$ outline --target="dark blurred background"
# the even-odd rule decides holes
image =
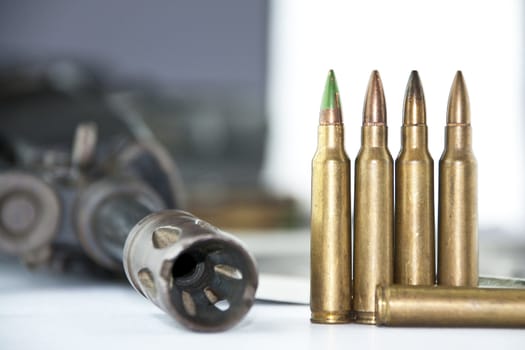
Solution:
[[[144,81],[171,87],[218,89],[231,94],[250,98],[254,110],[262,114],[265,85],[268,5],[266,0],[226,0],[219,3],[211,0],[179,1],[155,1],[146,4],[140,0],[84,1],[51,0],[44,2],[5,0],[0,3],[0,46],[2,51],[1,64],[22,63],[30,60],[39,62],[65,58],[76,58],[88,63],[101,64],[107,79]]]
[[[298,219],[293,200],[285,196],[275,197],[261,187],[260,175],[263,164],[268,121],[265,112],[269,4],[266,0],[188,1],[156,1],[146,4],[141,1],[79,1],[53,0],[44,2],[22,1],[2,1],[0,5],[0,115],[3,121],[0,129],[5,143],[28,142],[37,147],[70,147],[75,128],[82,121],[94,121],[98,124],[101,143],[117,134],[153,135],[172,155],[178,165],[184,185],[186,208],[220,226],[250,228],[297,225]]]

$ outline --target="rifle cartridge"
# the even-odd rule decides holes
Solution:
[[[394,280],[396,284],[407,285],[434,285],[435,281],[434,209],[434,203],[433,160],[428,150],[428,135],[426,121],[425,101],[422,86],[417,71],[413,71],[410,76],[405,95],[403,125],[401,131],[402,147],[395,164],[395,243],[394,266]]]
[[[447,123],[445,130],[445,148],[439,163],[439,194],[438,217],[438,284],[446,286],[467,286],[474,287],[478,286],[478,228],[477,205],[477,163],[472,150],[472,139],[470,121],[470,110],[468,94],[462,73],[458,71],[453,82],[448,102]]]
[[[352,321],[351,308],[352,298],[351,269],[350,165],[350,161],[344,149],[344,134],[338,90],[334,74],[330,71],[326,85],[320,115],[320,120],[318,130],[318,146],[312,162],[311,242],[311,282],[310,295],[311,321],[315,323],[346,323]]]
[[[393,161],[387,145],[386,107],[382,84],[378,72],[374,71],[371,76],[365,103],[363,123],[361,148],[356,159],[355,186],[354,253],[354,292],[353,307],[357,323],[375,324],[375,292],[377,285],[390,285],[393,281],[393,243],[394,217],[393,174]]]
[[[385,287],[379,286],[377,290],[377,321],[379,325],[394,326],[429,326],[452,327],[525,327],[525,289],[456,287],[432,286],[410,286],[392,285]]]

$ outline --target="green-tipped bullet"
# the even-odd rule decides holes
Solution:
[[[321,106],[320,121],[319,120],[320,125],[342,124],[341,102],[340,104],[339,91],[336,79],[333,70],[330,70],[327,78],[323,95]]]
[[[318,146],[312,162],[311,240],[311,295],[310,299],[311,321],[317,323],[344,323],[351,322],[352,294],[351,273],[350,176],[350,161],[344,149],[344,134],[338,88],[333,71],[329,71],[322,101],[318,131]]]
[[[330,70],[327,78],[321,106],[321,110],[332,109],[340,109],[341,107],[339,97],[339,91],[336,79],[333,70]]]

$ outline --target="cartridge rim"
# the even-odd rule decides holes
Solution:
[[[354,311],[355,317],[355,322],[357,323],[364,324],[368,324],[372,325],[376,324],[376,312],[374,311],[370,312],[366,311]]]
[[[353,315],[351,310],[346,311],[316,311],[311,313],[311,322],[318,324],[338,324],[349,323],[353,321]]]
[[[385,321],[388,317],[387,312],[388,314],[387,302],[386,304],[385,297],[385,288],[382,286],[377,286],[376,293],[376,319],[377,325],[381,325],[385,324]]]

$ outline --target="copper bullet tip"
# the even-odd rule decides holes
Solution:
[[[464,125],[470,125],[470,106],[468,93],[462,72],[458,71],[455,76],[450,92],[449,96],[447,114],[447,125],[455,125],[459,124]]]
[[[418,72],[414,70],[411,73],[407,85],[405,94],[404,107],[404,114],[403,125],[407,126],[412,125],[426,125],[426,111],[424,94],[421,82],[419,76]]]
[[[386,106],[383,88],[380,76],[378,71],[374,70],[371,75],[368,86],[365,102],[363,116],[363,125],[386,125]]]

